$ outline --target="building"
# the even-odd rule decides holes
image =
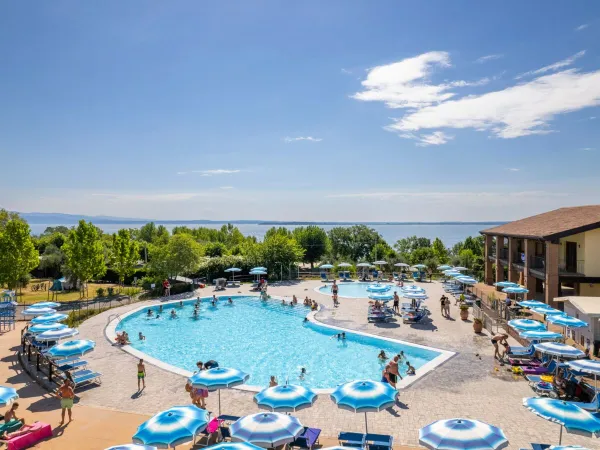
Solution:
[[[596,297],[560,297],[554,300],[564,304],[564,312],[571,316],[587,322],[589,327],[569,329],[570,337],[578,344],[585,348],[589,348],[596,357],[600,351],[600,298]]]
[[[560,305],[553,300],[563,296],[579,296],[596,297],[600,303],[600,205],[562,208],[480,231],[485,237],[485,284],[506,280],[524,285],[529,291],[528,298],[541,300],[555,307]]]

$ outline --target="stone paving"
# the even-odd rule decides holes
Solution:
[[[527,383],[495,363],[489,335],[474,335],[471,321],[460,321],[458,307],[453,304],[450,313],[456,320],[442,318],[438,301],[443,291],[441,285],[435,282],[421,284],[429,293],[430,322],[418,325],[401,324],[401,320],[386,324],[368,324],[366,318],[367,299],[340,299],[340,308],[334,308],[330,297],[313,291],[323,282],[305,281],[303,282],[269,286],[269,294],[276,296],[289,296],[296,294],[301,300],[307,295],[317,301],[322,308],[315,318],[325,323],[456,352],[456,356],[400,392],[398,404],[394,408],[377,413],[368,413],[369,431],[393,435],[397,444],[418,445],[418,429],[435,420],[458,417],[479,419],[502,428],[508,437],[511,449],[527,447],[530,442],[558,443],[559,426],[538,417],[522,406],[523,397],[533,396]],[[141,395],[137,395],[136,359],[107,340],[103,331],[112,315],[125,313],[144,304],[138,303],[105,312],[86,321],[79,327],[80,337],[96,340],[97,349],[86,357],[92,368],[103,373],[103,386],[84,390],[81,394],[81,404],[138,413],[151,414],[177,404],[189,404],[189,398],[184,388],[186,378],[147,364],[147,387]],[[364,415],[338,409],[326,395],[319,398],[313,407],[295,414],[306,425],[323,429],[324,436],[335,437],[339,431],[359,431],[364,429]],[[243,415],[257,412],[252,393],[234,389],[221,391],[221,409],[223,413]],[[600,448],[598,439],[564,433],[562,443],[583,445],[592,448]],[[207,403],[209,411],[217,412],[217,395],[212,393]],[[228,288],[225,294],[249,293],[249,285],[236,288]],[[201,296],[212,296],[212,286],[197,292]]]

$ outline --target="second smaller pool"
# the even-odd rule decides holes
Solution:
[[[376,283],[370,282],[341,282],[337,284],[338,286],[338,296],[342,298],[369,298],[369,296],[376,293],[367,291],[368,286],[371,286]],[[382,294],[388,294],[392,296],[392,299],[395,291],[401,296],[400,287],[393,283],[380,283],[381,286],[390,286],[391,288],[384,292],[379,293]],[[327,283],[327,285],[318,288],[318,292],[327,295],[332,295],[332,283]]]

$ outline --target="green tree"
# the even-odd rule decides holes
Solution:
[[[2,228],[0,228],[0,284],[6,284],[9,289],[14,289],[18,284],[20,280],[26,279],[30,271],[39,265],[39,255],[34,246],[31,238],[29,225],[18,217],[8,213],[9,218],[5,221],[0,218]]]
[[[423,248],[418,248],[412,251],[409,255],[410,265],[420,264],[424,264],[428,260],[435,259],[435,255],[432,248],[425,247]]]
[[[295,264],[303,259],[304,251],[300,245],[292,237],[279,233],[274,233],[263,241],[259,246],[260,260],[272,273],[281,273],[288,270],[290,265]]]
[[[103,243],[96,226],[83,220],[80,220],[77,227],[71,229],[66,241],[62,248],[65,254],[65,262],[69,271],[81,285],[81,295],[87,287],[87,282],[95,277],[101,276],[106,272],[106,268]]]
[[[225,244],[221,242],[211,242],[206,245],[204,249],[204,254],[209,257],[219,257],[223,256],[227,254],[227,248]]]
[[[440,264],[444,264],[447,263],[448,259],[448,251],[441,240],[437,237],[432,244],[432,249],[435,256],[435,257]]]
[[[267,239],[275,235],[281,235],[286,237],[290,237],[292,236],[292,232],[285,227],[273,227],[269,229],[268,229],[266,233],[265,234],[264,239]]]
[[[64,253],[54,244],[51,243],[46,246],[43,254],[41,255],[40,260],[39,268],[44,271],[45,275],[49,272],[52,277],[56,277],[59,273],[62,265],[64,261],[65,257]]]
[[[186,275],[197,271],[201,261],[202,255],[202,248],[192,237],[186,234],[177,234],[169,239],[169,241],[166,245],[166,267],[170,276]]]
[[[139,229],[138,236],[139,240],[143,241],[147,243],[153,243],[157,235],[157,231],[156,226],[154,222],[149,222],[144,225]]]
[[[418,237],[416,235],[398,240],[394,245],[394,247],[399,254],[409,254],[416,250],[420,248],[427,248],[431,247],[431,243],[430,239],[422,237]]]
[[[348,259],[352,261],[358,261],[368,257],[376,244],[385,242],[379,233],[375,230],[364,225],[356,225],[349,227],[336,227],[331,229],[328,233],[331,245],[331,255],[333,259]]]
[[[304,252],[303,262],[310,263],[312,269],[314,267],[314,263],[320,261],[328,249],[328,237],[326,232],[320,227],[314,225],[310,225],[306,227],[299,227],[293,230],[293,235],[296,241],[302,248]]]
[[[125,229],[121,229],[116,233],[112,237],[111,262],[112,268],[119,276],[120,285],[123,285],[125,277],[133,274],[135,270],[135,266],[139,258],[139,244],[131,238],[129,230]]]
[[[23,221],[23,220],[19,215],[18,213],[8,211],[4,209],[0,209],[0,233],[5,228],[9,221],[14,220],[19,220]]]
[[[469,269],[473,269],[476,261],[476,257],[474,253],[471,249],[465,249],[461,250],[458,256],[459,256],[460,264],[465,267]]]
[[[428,258],[430,259],[426,259],[423,263],[426,267],[427,273],[429,277],[430,283],[432,278],[433,273],[435,273],[439,264],[439,261],[435,258]]]

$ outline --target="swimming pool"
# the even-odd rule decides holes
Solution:
[[[368,298],[374,292],[368,292],[367,287],[376,283],[369,282],[342,282],[337,284],[338,286],[338,297],[343,298]],[[390,288],[385,293],[393,294],[395,290],[400,296],[400,287],[393,283],[380,283],[380,286],[386,286]],[[332,295],[331,286],[333,284],[329,283],[326,285],[318,288],[318,292],[327,295]]]
[[[380,379],[383,367],[376,357],[382,348],[389,355],[394,355],[402,351],[417,370],[417,376],[428,371],[451,356],[451,352],[346,331],[347,340],[339,341],[331,336],[341,331],[318,323],[303,321],[309,311],[305,306],[284,306],[277,300],[262,302],[256,296],[234,296],[232,306],[227,303],[227,297],[222,297],[216,307],[210,306],[210,298],[202,299],[199,318],[192,318],[194,300],[187,300],[182,308],[176,303],[165,305],[164,312],[159,319],[147,317],[147,307],[126,315],[119,323],[115,331],[125,330],[130,334],[133,349],[167,364],[190,372],[195,370],[196,361],[217,360],[221,367],[234,367],[250,374],[249,385],[261,387],[268,385],[270,375],[275,375],[279,381],[299,384],[318,389],[330,389],[344,382],[359,379]],[[171,320],[168,313],[174,307],[179,317]],[[307,374],[302,381],[299,377],[301,367],[306,368]],[[140,341],[137,337],[140,331],[146,336],[146,341]],[[416,377],[407,377],[406,385]],[[153,306],[154,314],[158,311],[158,306]]]

